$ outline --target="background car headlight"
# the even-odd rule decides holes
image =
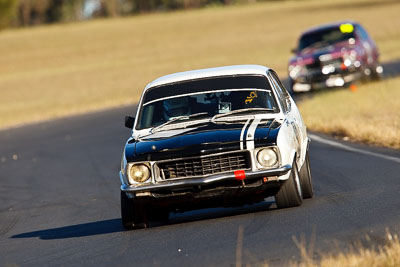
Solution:
[[[144,182],[150,178],[150,171],[149,167],[143,164],[139,164],[135,165],[132,165],[129,170],[129,176],[128,174],[129,183],[133,184],[136,182],[140,183]]]
[[[257,155],[257,159],[258,163],[264,167],[271,167],[275,165],[278,161],[278,157],[274,149],[269,148],[265,148],[258,151]]]
[[[289,75],[292,79],[296,79],[299,75],[301,70],[301,67],[299,65],[293,66],[295,65],[290,65],[289,68]]]

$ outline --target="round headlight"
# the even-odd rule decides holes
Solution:
[[[267,148],[260,150],[257,155],[257,160],[261,166],[262,165],[264,167],[271,167],[275,165],[277,163],[278,159],[276,152],[273,149]]]
[[[150,178],[150,171],[149,167],[143,164],[137,164],[139,165],[134,165],[130,168],[129,173],[129,182],[132,184],[136,182],[140,183],[144,182]]]
[[[289,67],[289,75],[292,79],[296,79],[299,76],[301,71],[301,67],[299,65],[293,66],[293,65]]]

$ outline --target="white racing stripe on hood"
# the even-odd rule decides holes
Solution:
[[[246,136],[246,148],[250,150],[254,149],[255,146],[254,141],[254,137],[256,129],[261,120],[261,118],[260,117],[256,117],[253,121],[249,128],[249,129]]]
[[[240,138],[240,150],[243,150],[244,149],[243,144],[244,144],[243,140],[244,136],[244,133],[251,119],[250,117],[246,122],[241,131]]]

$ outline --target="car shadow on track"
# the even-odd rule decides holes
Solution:
[[[116,233],[125,231],[121,223],[121,219],[119,218],[81,224],[28,232],[14,235],[10,238],[33,238],[38,237],[39,239],[46,240],[62,239],[82,237],[92,236],[105,234]],[[205,220],[216,219],[225,217],[241,215],[266,211],[275,209],[271,208],[275,201],[269,201],[268,200],[255,204],[232,208],[219,208],[203,209],[180,213],[171,213],[169,220],[159,222],[151,221],[149,225],[151,228],[190,222]]]
[[[272,198],[267,198],[264,202],[257,203],[250,205],[246,205],[238,207],[228,208],[211,208],[189,211],[182,213],[171,213],[169,219],[165,221],[161,222],[151,222],[149,227],[154,227],[166,225],[171,225],[205,220],[209,220],[223,218],[227,217],[244,215],[254,213],[269,211],[276,209],[275,203]]]
[[[125,231],[122,226],[120,218],[106,220],[88,223],[74,225],[42,230],[24,233],[13,235],[12,238],[29,238],[38,237],[41,239],[46,240],[61,239],[81,237],[113,233]]]

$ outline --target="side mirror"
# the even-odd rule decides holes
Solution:
[[[135,119],[134,117],[126,116],[125,117],[125,126],[130,129],[133,129]]]

